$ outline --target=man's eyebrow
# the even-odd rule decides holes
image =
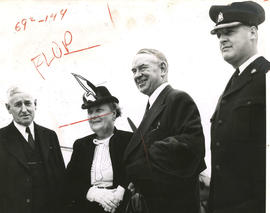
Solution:
[[[141,68],[149,65],[146,64],[142,64],[137,67],[139,68]]]
[[[13,103],[15,104],[13,105],[18,104],[22,103],[22,101],[20,100]]]
[[[142,64],[140,65],[136,67],[134,67],[136,66],[132,67],[131,71],[138,69],[136,68],[141,69],[143,67],[149,66],[146,64]]]

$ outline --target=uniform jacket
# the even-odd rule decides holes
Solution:
[[[12,121],[11,124],[1,129],[0,130],[0,213],[31,213],[32,197],[32,181],[29,173],[29,169],[24,152],[20,143],[26,142],[22,135],[17,129]],[[62,204],[62,185],[64,178],[65,167],[57,136],[55,132],[44,127],[38,125],[34,123],[35,138],[39,138],[40,147],[48,181],[48,187],[50,191],[50,196],[51,200],[50,203],[53,213],[60,212],[60,208]]]
[[[195,184],[199,173],[205,169],[204,156],[204,139],[199,112],[194,102],[190,96],[184,92],[173,89],[169,84],[160,94],[144,117],[140,125],[134,134],[125,152],[124,159],[126,167],[127,175],[130,181],[145,180],[150,180],[160,184],[166,185],[167,194],[173,196],[177,193],[177,202],[181,205],[185,206],[185,201],[196,206],[198,197],[197,196],[198,189]],[[180,206],[179,213],[182,210]]]
[[[84,212],[86,208],[92,207],[90,206],[93,204],[86,199],[86,195],[88,191],[91,186],[91,168],[93,160],[95,148],[96,145],[93,143],[93,139],[97,138],[96,134],[93,134],[77,140],[76,140],[73,146],[73,151],[71,159],[67,167],[67,174],[69,193],[69,198],[72,202],[71,211],[78,212]],[[126,188],[125,173],[122,160],[124,151],[132,135],[132,133],[115,129],[114,131],[114,135],[110,138],[109,147],[113,170],[113,187],[117,188],[118,184]]]
[[[210,212],[219,213],[246,213],[253,212],[260,213],[265,212],[264,208],[265,200],[265,161],[266,127],[265,87],[265,74],[270,68],[270,63],[262,57],[259,57],[247,67],[235,81],[231,89],[227,89],[230,85],[230,80],[217,105],[215,112],[211,119],[212,124],[211,129],[212,174],[210,188],[210,193],[209,202]]]

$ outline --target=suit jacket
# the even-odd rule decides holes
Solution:
[[[20,143],[25,142],[25,140],[21,134],[17,129],[12,121],[11,124],[1,129],[0,130],[0,213],[31,213],[32,199],[32,182],[25,154]],[[38,138],[46,174],[48,178],[48,186],[50,194],[50,205],[53,213],[57,212],[61,212],[60,210],[62,203],[62,185],[64,178],[65,167],[58,140],[55,132],[44,127],[38,125],[34,123],[35,138]]]
[[[69,191],[69,199],[72,202],[71,211],[78,212],[86,212],[86,208],[87,209],[91,208],[94,204],[86,199],[86,195],[88,191],[91,186],[91,168],[93,160],[96,145],[93,143],[93,139],[97,138],[96,134],[93,134],[77,140],[76,140],[73,146],[73,151],[71,159],[67,167],[67,180]],[[112,164],[113,172],[113,187],[120,185],[125,188],[126,186],[125,173],[122,160],[124,151],[132,135],[132,133],[115,129],[114,134],[110,139],[109,146],[110,155]]]
[[[232,213],[253,212],[260,213],[265,212],[264,206],[265,204],[265,157],[266,135],[266,118],[265,95],[265,74],[270,68],[270,63],[262,57],[259,57],[245,69],[239,77],[234,82],[231,89],[228,89],[230,85],[230,80],[217,105],[215,112],[211,119],[212,124],[211,129],[212,174],[210,188],[209,206],[210,212],[221,213]]]
[[[164,185],[165,191],[163,190],[164,194],[160,196],[166,199],[169,195],[178,202],[179,206],[177,207],[179,212],[185,212],[183,206],[186,206],[185,202],[196,206],[198,203],[198,189],[195,185],[198,178],[198,174],[205,168],[204,157],[204,139],[199,112],[194,102],[190,96],[184,92],[176,90],[168,85],[160,94],[144,117],[140,125],[134,134],[125,152],[124,160],[129,181],[135,182],[139,180],[149,180],[158,184],[159,186]]]

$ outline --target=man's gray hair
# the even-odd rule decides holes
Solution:
[[[161,52],[155,49],[145,48],[141,49],[136,53],[139,54],[149,54],[153,55],[159,59],[161,61],[165,63],[166,63],[167,70],[168,68],[168,62],[164,54]]]
[[[7,102],[5,103],[9,103],[11,98],[13,98],[11,97],[18,93],[26,93],[32,97],[32,96],[28,90],[27,89],[16,86],[14,86],[10,87],[7,91]]]

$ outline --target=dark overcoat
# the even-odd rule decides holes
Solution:
[[[143,180],[149,181],[159,188],[157,192],[154,196],[158,197],[160,206],[159,212],[186,212],[193,213],[198,212],[199,204],[198,176],[201,171],[205,169],[204,156],[204,139],[199,112],[193,100],[187,93],[173,89],[169,84],[160,94],[144,117],[140,125],[134,134],[125,152],[124,160],[129,181],[136,182]],[[163,210],[162,206],[167,207]]]
[[[265,212],[264,206],[265,204],[265,170],[266,124],[265,89],[265,74],[270,68],[270,64],[264,57],[259,57],[245,69],[239,77],[238,76],[229,90],[231,82],[230,80],[224,92],[220,98],[215,111],[211,119],[211,141],[212,163],[212,174],[210,187],[209,208],[209,212],[220,213],[255,213],[261,213]]]
[[[12,121],[11,124],[1,129],[0,130],[0,213],[31,213],[32,203],[33,198],[32,196],[33,182],[30,173],[29,166],[27,163],[26,157],[22,148],[22,143],[27,143]],[[34,124],[35,139],[38,139],[41,154],[45,169],[45,173],[48,179],[49,201],[49,213],[55,213],[62,212],[63,198],[63,186],[65,167],[57,136],[55,132],[44,127]]]
[[[90,202],[86,199],[86,195],[88,191],[91,186],[91,168],[93,160],[96,145],[93,143],[93,139],[97,138],[97,134],[93,134],[80,139],[75,141],[73,147],[73,151],[71,159],[67,167],[67,181],[69,189],[69,199],[72,203],[70,207],[70,211],[79,213],[93,210],[96,206],[96,202]],[[124,168],[123,163],[123,154],[126,147],[133,133],[120,130],[117,130],[115,127],[114,134],[110,139],[109,146],[110,155],[112,164],[113,172],[113,187],[115,188],[119,185],[126,188],[126,177]]]

